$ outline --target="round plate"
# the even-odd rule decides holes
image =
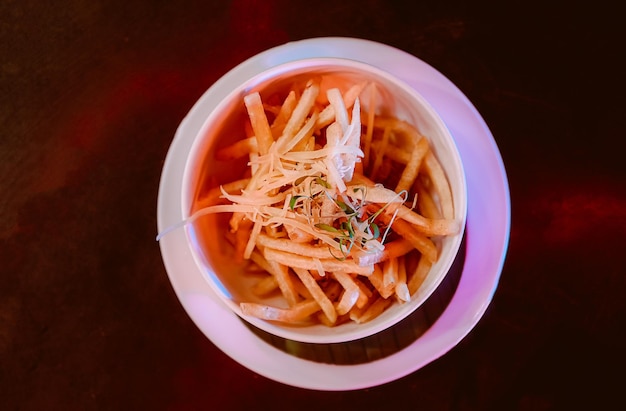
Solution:
[[[177,225],[183,218],[181,199],[182,179],[186,158],[195,136],[212,110],[233,86],[273,66],[302,58],[325,57],[344,57],[371,64],[389,72],[408,83],[426,98],[444,120],[457,144],[466,172],[468,199],[464,261],[455,291],[447,304],[430,327],[405,346],[377,359],[338,364],[306,359],[270,343],[219,301],[196,264],[186,240],[185,230],[173,230],[159,240],[164,263],[174,290],[187,313],[204,334],[220,349],[240,364],[263,376],[288,385],[317,390],[354,390],[383,384],[410,374],[446,353],[468,334],[481,318],[490,302],[497,286],[508,246],[510,227],[510,199],[506,174],[499,151],[485,122],[471,103],[455,85],[433,68],[414,56],[390,46],[366,40],[347,38],[316,38],[286,44],[265,51],[243,62],[221,78],[199,99],[179,127],[167,155],[160,183],[157,210],[158,231]]]

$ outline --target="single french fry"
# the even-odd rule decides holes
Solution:
[[[395,286],[397,282],[397,258],[392,258],[383,262],[382,267],[382,283],[378,289],[380,296],[384,298],[388,298],[392,296],[395,290]]]
[[[317,270],[317,263],[310,257],[273,249],[266,246],[264,250],[264,256],[269,261],[275,261],[293,268],[301,268],[309,270]],[[373,266],[361,266],[356,264],[352,259],[338,260],[333,258],[327,259],[319,259],[324,271],[329,272],[339,271],[358,274],[367,276],[373,271]]]
[[[386,261],[383,265],[383,285],[384,289],[395,289],[395,285],[397,284],[398,280],[398,258],[393,258]]]
[[[250,235],[247,242],[243,252],[243,259],[250,259],[251,254],[256,246],[256,240],[260,233],[263,226],[259,221],[256,221],[250,231]]]
[[[308,270],[295,267],[292,267],[293,270],[317,302],[328,319],[333,324],[337,318],[337,313],[332,303]]]
[[[298,132],[313,107],[319,91],[319,84],[316,82],[310,82],[305,89],[299,99],[289,118],[281,136],[277,141],[280,146],[286,145]]]
[[[343,135],[342,125],[337,121],[332,123],[327,127],[326,132],[326,138],[328,146],[337,146],[339,143]]]
[[[319,304],[314,300],[305,300],[288,309],[275,307],[257,303],[245,302],[239,303],[243,314],[256,317],[264,320],[275,321],[290,323],[295,323],[304,321],[311,315],[320,310]]]
[[[396,284],[395,290],[395,294],[399,301],[403,302],[407,302],[410,301],[411,295],[408,289],[407,283],[403,282],[401,283]]]
[[[252,231],[253,224],[251,220],[245,219],[245,215],[242,213],[233,213],[233,216],[230,221],[231,227],[231,232],[234,233],[235,243],[234,242],[235,260],[241,262],[245,260],[244,256],[246,247]]]
[[[289,268],[285,265],[271,259],[267,259],[268,262],[271,268],[271,272],[276,278],[279,287],[289,306],[292,307],[298,302],[298,294],[295,289],[294,284],[289,274]]]
[[[437,260],[438,252],[436,247],[432,240],[422,233],[414,229],[414,226],[401,219],[395,219],[391,226],[392,230],[408,241],[429,260],[433,262]],[[383,212],[379,217],[388,224],[391,222],[391,216]]]
[[[358,285],[355,281],[355,280],[350,274],[343,272],[336,272],[332,273],[333,277],[338,281],[345,290],[352,289],[360,290]]]
[[[368,302],[368,300],[373,296],[373,291],[362,281],[358,277],[354,277],[353,280],[358,287],[360,292],[359,297],[356,303],[356,307],[363,308]]]
[[[359,316],[352,319],[358,323],[364,323],[372,320],[377,317],[392,303],[391,299],[380,297],[375,301]]]
[[[259,154],[263,155],[268,153],[270,147],[274,140],[262,102],[259,92],[255,92],[245,96],[244,101],[250,121],[257,143]]]
[[[374,185],[370,186],[363,184],[348,185],[346,194],[355,201],[364,201],[367,203],[375,203],[384,205],[390,203],[404,203],[405,196],[397,193],[380,185]],[[360,174],[355,174],[357,180],[361,180]]]
[[[369,282],[378,293],[383,289],[383,271],[382,264],[375,264],[373,272],[370,276],[366,277]]]
[[[336,313],[339,315],[343,315],[349,312],[352,307],[356,305],[360,295],[359,291],[355,289],[351,289],[349,290],[345,290],[340,300],[337,304],[336,309]]]
[[[390,127],[385,128],[383,133],[381,142],[379,147],[375,151],[375,155],[373,161],[372,168],[370,172],[370,178],[375,181],[379,178],[378,176],[381,167],[383,163],[383,159],[386,154],[387,149],[392,130]]]
[[[454,219],[454,208],[451,190],[449,183],[443,170],[440,163],[432,152],[430,152],[425,156],[424,166],[438,194],[443,216],[446,219]]]
[[[261,253],[257,250],[253,250],[250,256],[250,260],[256,264],[262,269],[269,273],[271,273],[273,269],[271,265],[270,264]]]
[[[282,134],[286,125],[294,110],[296,106],[297,102],[296,94],[294,90],[291,90],[286,97],[283,102],[279,111],[271,125],[270,129],[271,128],[274,139],[278,139]]]
[[[334,272],[333,276],[341,285],[345,290],[341,300],[337,307],[337,313],[340,315],[346,314],[351,308],[361,300],[361,306],[365,303],[363,300],[367,300],[367,296],[360,291],[362,290],[351,275],[343,272]]]
[[[242,139],[228,146],[222,148],[216,151],[215,156],[216,160],[225,161],[241,158],[248,155],[252,152],[258,152],[258,148],[257,139],[254,137],[250,137],[248,138]]]
[[[283,153],[291,151],[301,151],[307,144],[314,131],[314,127],[317,114],[313,113],[311,117],[307,120],[304,125],[295,135],[291,136],[289,140],[282,140],[281,142],[280,153]]]
[[[360,306],[355,304],[350,311],[346,314],[351,321],[356,322],[357,319],[362,316],[369,306],[373,304],[380,295],[376,293],[369,297],[365,304]]]
[[[377,115],[374,120],[373,125],[374,130],[383,130],[386,128],[390,128],[394,133],[398,142],[396,145],[400,147],[404,147],[413,143],[413,137],[416,133],[420,134],[418,130],[412,125],[405,121],[392,117]],[[364,123],[366,120],[363,113],[361,116]]]
[[[398,259],[397,276],[397,282],[395,288],[395,294],[398,300],[402,302],[408,302],[411,296],[407,284],[406,261],[404,257]]]
[[[286,226],[285,229],[290,240],[284,239],[284,241],[290,241],[294,243],[305,244],[310,245],[308,246],[314,247],[310,243],[314,241],[315,237],[310,233],[303,230],[298,227]],[[272,247],[275,248],[280,248],[278,247]]]
[[[324,292],[331,302],[332,301],[336,311],[343,296],[341,294],[343,289],[339,283],[333,282],[328,285],[324,288]],[[341,315],[337,314],[337,318],[332,322],[326,315],[323,311],[319,311],[318,313],[314,314],[318,321],[322,324],[331,327],[333,327],[343,323],[349,320],[349,318],[346,314]]]
[[[278,115],[279,111],[280,111],[281,107],[277,105],[266,103],[264,101],[263,105],[265,112],[268,113],[272,114],[274,116]],[[272,116],[269,116],[268,119],[269,121],[269,118]]]
[[[433,263],[424,257],[420,258],[416,267],[411,275],[409,276],[407,285],[410,295],[414,295],[421,286],[430,271]]]
[[[364,88],[367,84],[366,82],[363,82],[352,85],[343,95],[343,104],[346,109],[350,109]],[[316,129],[320,129],[330,124],[335,121],[336,115],[334,106],[331,104],[326,106],[319,116],[317,120]]]
[[[349,115],[344,102],[343,98],[338,88],[332,88],[327,91],[327,95],[330,105],[333,109],[335,120],[341,127],[340,129],[342,132],[346,130],[349,124]]]
[[[412,150],[408,150],[409,147],[402,147],[391,144],[387,144],[383,146],[383,140],[376,140],[372,142],[372,149],[376,151],[381,150],[379,149],[384,148],[386,157],[391,160],[402,165],[406,165],[410,162]]]
[[[259,154],[255,151],[251,151],[249,154],[249,163],[252,176],[253,175],[258,175],[259,167],[259,163],[257,162],[259,158]],[[249,188],[253,186],[250,184],[247,186]],[[250,182],[254,181],[251,178]]]
[[[358,173],[362,174],[364,169],[364,165],[362,161],[360,162],[356,162],[354,166],[354,173]]]
[[[271,293],[278,290],[278,282],[275,276],[271,275],[267,275],[253,285],[252,291],[255,295],[259,296],[263,296]]]
[[[369,169],[372,141],[373,133],[374,129],[373,125],[376,112],[375,108],[376,106],[377,91],[375,82],[370,85],[370,91],[369,108],[366,119],[364,119],[364,123],[366,126],[366,133],[362,137],[363,141],[362,143],[364,155],[362,163],[364,169]]]
[[[307,300],[313,299],[313,297],[311,293],[310,292],[295,274],[291,269],[289,274],[292,280],[292,283],[296,292],[302,299]]]
[[[425,217],[411,210],[406,206],[398,204],[391,204],[384,210],[383,214],[389,217],[397,212],[397,217],[401,220],[414,226],[414,229],[427,236],[453,235],[458,233],[461,227],[460,222],[454,219],[433,219]]]
[[[415,248],[411,242],[402,238],[385,244],[384,249],[379,251],[358,251],[353,253],[353,258],[359,266],[369,266],[381,263],[389,259],[401,256],[409,252]]]
[[[430,192],[422,181],[423,179],[419,178],[417,184],[414,186],[418,196],[418,204],[419,214],[424,217],[436,220],[442,219],[442,214],[438,204],[435,201],[433,197]]]
[[[265,270],[253,261],[249,260],[247,265],[246,263],[245,271],[246,273],[257,274],[267,274],[267,271]]]
[[[344,94],[344,103],[347,109],[350,109],[354,104],[357,99],[368,84],[375,84],[365,81],[354,84]]]
[[[334,258],[328,247],[324,245],[320,246],[309,243],[303,243],[299,241],[295,241],[290,237],[289,239],[283,238],[274,238],[265,234],[259,234],[256,240],[258,245],[264,247],[277,250],[308,257],[320,259],[325,259]]]
[[[425,137],[417,137],[409,159],[404,169],[396,186],[395,191],[400,192],[404,190],[410,190],[414,183],[420,170],[420,166],[427,153],[429,152],[429,144]]]
[[[384,298],[389,298],[393,294],[394,288],[393,286],[385,285],[385,267],[389,265],[389,260],[387,260],[381,264],[376,265],[372,274],[368,278],[368,279],[379,295]]]
[[[407,279],[406,263],[406,259],[405,256],[401,256],[403,257],[397,259],[397,282],[400,283],[406,283]]]

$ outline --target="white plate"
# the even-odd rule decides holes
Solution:
[[[172,285],[185,310],[200,329],[215,345],[237,362],[263,376],[288,385],[317,390],[354,390],[383,384],[408,375],[443,355],[468,334],[481,318],[490,302],[497,286],[508,246],[510,226],[510,200],[507,178],[500,154],[487,125],[472,104],[455,85],[433,68],[414,56],[386,45],[361,39],[341,38],[318,38],[289,43],[263,52],[240,64],[215,83],[196,103],[178,129],[166,158],[159,189],[157,216],[159,232],[182,221],[181,192],[184,163],[194,138],[209,113],[230,90],[232,86],[272,66],[298,59],[316,57],[343,57],[365,62],[388,71],[411,85],[426,98],[439,113],[455,139],[465,167],[468,193],[468,207],[464,264],[453,296],[429,329],[404,347],[376,360],[344,365],[332,364],[304,359],[289,353],[277,344],[269,344],[220,302],[197,267],[187,244],[184,230],[174,230],[160,240],[162,256]]]

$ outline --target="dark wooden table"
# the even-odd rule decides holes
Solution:
[[[608,409],[611,404],[623,403],[623,383],[612,375],[623,375],[625,338],[626,140],[624,26],[618,11],[597,2],[583,6],[563,1],[489,2],[319,1],[64,1],[49,3],[28,0],[0,2],[0,410],[243,409],[376,409],[390,404],[408,409],[441,410],[507,410]],[[263,50],[289,41],[322,36],[358,37],[389,44],[421,58],[449,78],[469,97],[490,127],[506,166],[511,190],[512,224],[509,250],[497,291],[486,313],[471,333],[446,355],[402,379],[380,386],[351,392],[323,392],[290,387],[255,374],[220,351],[192,323],[173,292],[156,241],[156,201],[162,164],[178,124],[202,93],[233,66]]]

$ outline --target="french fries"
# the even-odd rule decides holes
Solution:
[[[444,171],[432,150],[428,139],[407,122],[361,109],[361,94],[368,90],[368,107],[376,107],[377,84],[358,83],[324,88],[320,78],[314,78],[277,96],[264,96],[254,91],[243,98],[250,124],[242,124],[242,129],[248,130],[246,137],[216,151],[216,159],[222,162],[245,157],[249,162],[249,173],[237,180],[200,192],[191,214],[231,213],[227,237],[232,242],[235,261],[249,262],[258,277],[260,269],[264,273],[251,291],[260,298],[278,293],[285,300],[282,306],[249,301],[240,302],[241,313],[262,319],[287,323],[318,323],[333,327],[348,321],[362,323],[373,320],[394,303],[407,303],[419,289],[438,257],[440,237],[457,234],[462,227],[454,218],[454,206],[451,189]]]

